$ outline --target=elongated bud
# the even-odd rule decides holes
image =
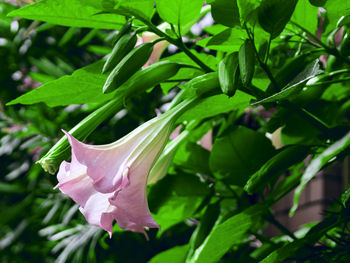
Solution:
[[[239,75],[238,54],[239,53],[235,52],[227,56],[219,63],[218,72],[219,79],[222,92],[230,97],[234,95],[239,86],[240,82]]]
[[[149,58],[153,50],[153,43],[146,43],[140,45],[136,47],[122,59],[109,75],[103,87],[103,93],[108,93],[113,91],[119,87],[125,82],[145,64]]]
[[[246,40],[242,45],[240,48],[239,53],[239,66],[241,79],[244,86],[249,86],[254,74],[255,64],[254,46],[250,40]]]
[[[129,21],[125,23],[118,33],[114,41],[114,45],[118,44],[117,43],[120,39],[120,38],[130,31],[132,27],[132,21]]]
[[[137,37],[136,32],[132,32],[126,34],[122,36],[118,42],[117,42],[112,51],[103,68],[102,73],[108,72],[109,71],[115,67],[134,47],[136,43],[137,39]]]
[[[75,137],[80,140],[83,140],[93,131],[105,120],[123,108],[123,101],[120,99],[114,99],[109,102],[100,108],[94,111],[81,121],[73,128],[68,132]],[[52,147],[46,155],[41,158],[38,162],[42,167],[45,171],[51,174],[55,174],[59,167],[60,163],[70,155],[70,146],[68,140],[66,136],[64,136]]]

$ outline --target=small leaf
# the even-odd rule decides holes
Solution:
[[[350,197],[350,186],[348,186],[346,190],[342,193],[341,197],[341,201],[344,207],[348,207],[347,203]]]
[[[344,137],[334,143],[319,155],[312,160],[306,169],[301,179],[300,185],[296,188],[294,198],[294,204],[290,211],[290,217],[294,214],[298,206],[299,198],[302,191],[306,185],[316,174],[319,171],[332,159],[342,152],[348,149],[350,142],[350,131]]]
[[[244,86],[248,86],[253,78],[255,66],[255,53],[253,45],[250,40],[246,40],[240,48],[239,53],[239,66],[241,79]]]

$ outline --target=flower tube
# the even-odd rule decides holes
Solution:
[[[146,234],[145,229],[150,228],[160,228],[149,212],[146,194],[147,177],[149,172],[165,146],[177,118],[193,101],[188,100],[181,103],[165,113],[150,120],[114,143],[97,146],[85,144],[77,140],[65,131],[72,149],[72,155],[71,162],[62,162],[57,177],[59,182],[56,187],[69,196],[80,206],[80,210],[90,224],[101,227],[112,235],[113,227],[113,221],[116,220],[119,226],[124,229]]]

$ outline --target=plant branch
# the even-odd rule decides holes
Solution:
[[[254,50],[255,53],[260,66],[264,70],[274,87],[276,92],[279,92],[280,90],[280,89],[269,68],[261,59],[257,50],[254,42],[254,38],[249,30],[245,24],[245,29],[247,33],[249,40],[252,42]]]
[[[277,220],[275,218],[269,210],[266,216],[267,221],[268,221],[274,225],[283,233],[289,236],[294,240],[297,240],[297,237],[288,229],[284,226]]]
[[[350,59],[340,54],[338,50],[334,47],[331,47],[327,45],[324,43],[313,34],[309,31],[300,25],[292,21],[289,22],[306,33],[310,37],[318,44],[325,49],[328,53],[340,58],[342,60],[347,64],[350,65]]]
[[[141,17],[138,17],[139,21],[140,20],[149,27],[149,29],[159,36],[165,38],[165,40],[172,44],[177,46],[178,47],[189,57],[207,73],[214,71],[205,64],[198,58],[186,47],[182,41],[178,39],[174,39],[159,29],[149,21]]]

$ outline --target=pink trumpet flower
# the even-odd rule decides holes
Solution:
[[[100,227],[107,231],[111,237],[113,230],[113,221],[116,220],[119,226],[124,229],[143,233],[147,236],[145,228],[160,228],[150,214],[146,194],[147,175],[162,151],[174,126],[176,119],[191,102],[185,101],[169,111],[150,120],[115,142],[110,144],[95,146],[82,143],[68,133],[64,131],[69,140],[72,150],[72,157],[70,163],[63,161],[60,166],[57,177],[59,182],[56,187],[69,196],[80,206],[80,210],[90,224]]]

